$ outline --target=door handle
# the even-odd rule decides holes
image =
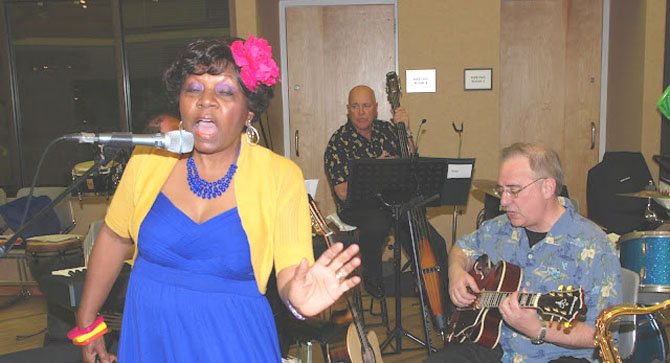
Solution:
[[[299,157],[299,130],[296,130],[294,136],[294,143],[295,153],[296,157]]]
[[[596,126],[594,122],[591,122],[591,144],[590,148],[592,151],[595,147],[596,137]]]

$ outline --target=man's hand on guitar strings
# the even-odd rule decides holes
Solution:
[[[450,274],[449,293],[452,301],[456,306],[461,308],[471,306],[476,300],[480,291],[477,283],[471,275],[462,269],[458,272],[453,272]]]
[[[287,296],[292,305],[302,314],[306,316],[314,316],[336,302],[342,294],[359,284],[361,280],[360,276],[347,277],[362,263],[357,255],[359,251],[358,245],[354,244],[345,249],[342,243],[334,244],[321,255],[312,266],[309,266],[305,258],[295,270],[293,278],[290,283]]]

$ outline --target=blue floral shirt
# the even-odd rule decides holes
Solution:
[[[582,286],[587,307],[586,324],[594,328],[597,316],[605,307],[622,302],[620,263],[613,245],[602,230],[592,222],[577,213],[568,199],[560,198],[567,209],[543,239],[530,248],[528,238],[523,227],[513,227],[505,214],[484,222],[478,230],[458,240],[457,244],[469,258],[475,259],[486,253],[493,263],[503,260],[519,266],[523,272],[521,287],[532,293],[546,293],[557,289],[559,285],[578,287]],[[533,345],[528,337],[503,324],[500,343],[504,353],[502,361],[515,363],[528,362],[545,362],[564,356],[571,356],[598,362],[596,349],[569,349],[548,343],[540,345]]]

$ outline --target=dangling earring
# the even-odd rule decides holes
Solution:
[[[246,125],[246,132],[247,142],[252,145],[257,145],[260,140],[260,136],[257,129],[251,124],[251,120],[247,120]]]

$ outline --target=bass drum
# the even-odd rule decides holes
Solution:
[[[620,252],[620,258],[621,266],[639,274],[640,278],[640,292],[657,293],[670,293],[670,265],[667,264],[670,259],[670,232],[666,231],[645,231],[641,232],[632,232],[624,235],[619,238],[618,245]]]
[[[638,315],[636,320],[636,339],[633,354],[623,361],[629,363],[659,363],[666,362],[670,357],[670,348],[668,342],[668,338],[670,331],[670,311],[661,310],[652,314]]]

